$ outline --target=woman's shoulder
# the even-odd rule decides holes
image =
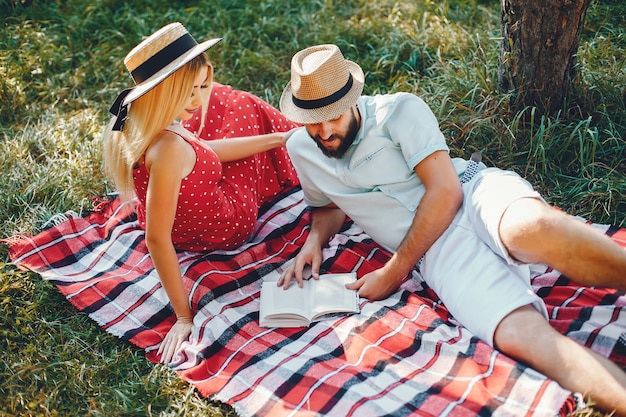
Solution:
[[[171,126],[167,129],[160,132],[145,152],[145,157],[146,165],[149,166],[158,161],[167,161],[171,163],[178,163],[187,161],[191,158],[195,159],[195,152],[189,140],[182,135],[176,132],[177,129],[170,129]]]
[[[170,138],[177,136],[184,141],[189,142],[198,142],[198,139],[192,132],[185,128],[182,124],[178,123],[172,123],[165,129],[160,134]]]

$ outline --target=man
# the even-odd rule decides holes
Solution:
[[[365,75],[356,63],[346,60],[336,45],[319,45],[297,52],[291,62],[291,81],[284,89],[279,106],[287,118],[305,126],[289,139],[287,147],[301,182],[306,202],[312,207],[311,230],[299,254],[279,280],[278,285],[288,287],[293,277],[301,285],[304,266],[311,265],[314,278],[318,276],[323,247],[332,235],[339,231],[347,215],[377,242],[394,253],[384,267],[361,277],[351,286],[364,298],[381,299],[395,291],[403,279],[417,264],[424,280],[439,296],[452,314],[472,332],[502,352],[530,365],[570,390],[588,395],[602,408],[626,415],[626,375],[617,365],[555,331],[548,323],[544,302],[532,291],[530,284],[530,264],[537,263],[549,265],[583,284],[626,289],[626,252],[605,235],[548,205],[526,181],[514,173],[484,166],[468,181],[467,175],[460,181],[468,163],[460,159],[452,159],[435,117],[426,104],[416,96],[406,93],[361,97]]]

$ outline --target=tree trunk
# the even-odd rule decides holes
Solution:
[[[537,107],[541,114],[554,114],[563,108],[575,77],[575,59],[584,23],[585,15],[591,0],[501,0],[501,22],[502,38],[498,82],[502,91],[514,93],[514,106],[519,109],[529,106]]]

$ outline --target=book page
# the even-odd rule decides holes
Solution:
[[[307,293],[309,285],[309,281],[304,281],[303,289],[296,285],[292,285],[286,290],[277,286],[275,282],[265,282],[262,284],[260,304],[260,318],[274,318],[278,315],[287,318],[291,316],[297,315],[302,317],[300,321],[308,322],[308,310],[309,298]]]
[[[261,289],[259,319],[260,327],[297,327],[308,326],[310,322],[337,315],[356,313],[360,311],[357,291],[345,289],[345,284],[356,280],[356,273],[344,273],[342,274],[322,274],[318,280],[313,279],[304,281],[302,289],[294,282],[285,290],[272,281],[263,282]]]
[[[356,281],[356,276],[354,273],[345,273],[341,274],[325,274],[321,276],[319,280],[311,280],[312,291],[311,292],[311,309],[312,321],[320,315],[345,312],[348,313],[355,313],[359,311],[358,295],[355,290],[349,290],[345,288],[345,284]]]

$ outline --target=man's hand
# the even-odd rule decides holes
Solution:
[[[425,185],[426,191],[422,198],[416,211],[411,225],[397,250],[384,267],[365,275],[354,283],[350,284],[346,288],[358,290],[359,296],[373,300],[378,300],[387,297],[399,287],[402,281],[420,259],[451,223],[463,201],[463,193],[456,171],[448,153],[442,150],[433,153],[427,157],[414,168],[416,174]]]
[[[277,282],[277,286],[281,286],[285,289],[288,288],[293,277],[295,277],[296,282],[299,287],[303,287],[304,271],[308,264],[311,266],[311,276],[315,279],[319,279],[319,271],[322,260],[322,251],[320,245],[312,243],[308,238],[301,250],[291,264],[283,272]]]
[[[160,363],[164,363],[167,364],[171,362],[175,355],[180,349],[183,342],[187,341],[193,330],[193,319],[184,317],[178,319],[174,325],[167,334],[161,344],[157,352],[161,357]]]
[[[284,290],[289,287],[291,280],[294,276],[299,287],[303,286],[303,271],[307,265],[311,265],[311,274],[314,279],[319,279],[319,271],[322,261],[322,249],[327,243],[330,237],[339,231],[345,220],[345,214],[332,203],[327,206],[323,207],[312,208],[311,228],[306,240],[301,250],[292,263],[282,274],[277,282],[277,286],[283,286]]]
[[[350,284],[346,284],[346,288],[353,290],[357,290],[360,297],[366,298],[372,300],[380,300],[386,298],[398,289],[403,280],[404,276],[397,277],[397,276],[387,273],[385,267],[383,267],[367,274]]]

